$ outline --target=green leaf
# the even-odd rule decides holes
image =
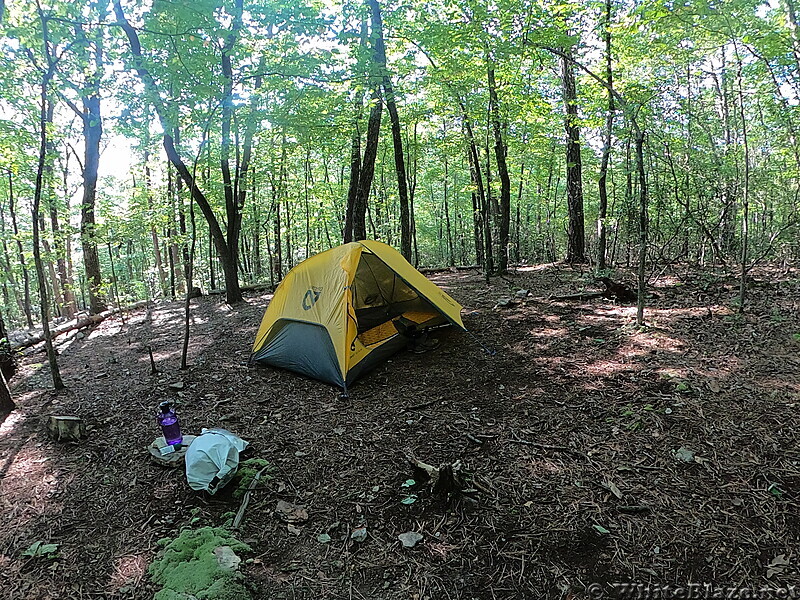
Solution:
[[[407,505],[413,504],[417,500],[417,496],[415,495],[411,495],[406,497],[401,500],[401,503]]]
[[[416,483],[417,482],[413,479],[408,479],[400,486],[404,488],[409,488],[415,485]]]
[[[44,556],[49,557],[53,557],[57,554],[58,546],[57,544],[47,544],[42,541],[36,541],[26,550],[22,554],[22,556],[35,557]]]
[[[611,533],[609,532],[611,531],[600,525],[596,524],[592,526],[598,533],[606,535]]]

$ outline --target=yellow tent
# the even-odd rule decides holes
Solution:
[[[460,314],[462,306],[407,262],[396,250],[381,242],[366,240],[345,244],[308,258],[289,272],[278,287],[264,315],[253,346],[253,361],[288,369],[345,388],[356,378],[406,345],[409,340],[399,332],[451,323],[465,330]]]

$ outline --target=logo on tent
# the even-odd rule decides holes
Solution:
[[[307,290],[303,298],[302,302],[302,306],[304,310],[310,310],[319,298],[322,292],[322,288],[312,287],[312,289]]]

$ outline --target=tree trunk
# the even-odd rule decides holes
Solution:
[[[606,79],[610,89],[607,90],[608,104],[606,119],[606,129],[600,169],[600,175],[598,183],[599,191],[599,201],[597,225],[598,244],[597,253],[597,267],[601,270],[606,269],[607,247],[606,222],[608,204],[607,185],[608,168],[611,150],[615,105],[612,91],[613,81],[611,42],[612,1],[606,0],[605,6],[606,10],[603,35],[605,41]]]
[[[461,102],[462,118],[467,139],[468,161],[472,183],[475,189],[472,193],[473,215],[473,223],[476,259],[477,263],[486,267],[484,250],[485,248],[482,223],[483,207],[486,201],[478,153],[473,131],[464,104]]]
[[[367,128],[364,154],[359,173],[359,180],[356,197],[353,207],[353,241],[367,239],[366,216],[368,202],[371,190],[378,147],[382,110],[382,105],[380,93],[380,88],[376,85],[372,93],[370,101],[371,105]]]
[[[498,273],[505,273],[508,268],[508,257],[510,237],[511,186],[506,157],[506,148],[503,139],[499,111],[497,89],[494,68],[491,64],[488,68],[488,81],[490,104],[490,111],[494,141],[494,146],[496,162],[501,185],[499,207],[499,221],[498,226],[499,242]]]
[[[8,414],[17,408],[14,402],[6,379],[1,370],[0,372],[0,417]]]
[[[371,21],[372,27],[371,36],[373,40],[375,61],[382,74],[382,83],[387,110],[390,117],[396,175],[397,179],[400,210],[400,252],[406,260],[411,261],[412,257],[412,243],[408,188],[406,177],[406,170],[403,150],[401,128],[393,87],[387,66],[381,11],[378,0],[367,0],[371,13]]]
[[[2,314],[0,314],[0,418],[8,414],[16,408],[7,382],[15,371],[15,367],[11,348]]]
[[[648,233],[648,197],[643,154],[644,134],[637,126],[635,130],[635,146],[636,164],[639,183],[639,251],[637,271],[638,278],[637,325],[641,327],[644,323],[644,313],[646,289],[646,268]]]
[[[167,156],[189,189],[192,198],[200,209],[207,223],[225,273],[226,301],[231,304],[241,301],[242,297],[238,279],[238,272],[235,247],[231,251],[212,207],[205,195],[198,186],[195,178],[186,166],[175,145],[171,132],[173,127],[165,107],[156,99],[154,105],[163,129],[163,145]],[[114,0],[115,15],[129,42],[133,56],[134,67],[145,88],[157,99],[159,90],[151,74],[143,65],[143,56],[138,34],[126,19],[119,0]],[[242,0],[237,0],[237,15],[234,19],[234,28],[241,28],[241,12]],[[236,222],[238,216],[228,214],[228,220]],[[238,241],[238,231],[236,235]]]
[[[488,284],[491,275],[495,274],[493,241],[492,236],[493,205],[492,190],[492,174],[491,167],[490,154],[487,138],[486,153],[486,177],[485,196],[484,203],[482,207],[482,219],[484,242],[485,264],[485,279]]]
[[[26,264],[22,242],[20,236],[15,208],[15,197],[12,172],[9,168],[8,173],[9,201],[9,211],[12,221],[12,227],[17,244],[18,258],[22,269],[24,289],[24,312],[28,327],[32,329],[34,327],[31,310],[30,277]]]
[[[103,132],[100,89],[104,66],[103,46],[100,40],[94,40],[94,56],[86,56],[91,72],[86,83],[90,91],[82,98],[83,110],[79,115],[83,122],[83,130],[85,147],[83,167],[83,192],[81,208],[81,225],[80,229],[88,294],[91,314],[96,314],[106,309],[106,304],[101,291],[102,280],[95,228],[95,210],[100,152],[100,145]],[[83,37],[82,31],[78,36]]]
[[[166,297],[168,288],[166,276],[164,269],[162,256],[160,248],[160,243],[155,223],[154,206],[152,192],[152,179],[149,164],[150,153],[145,149],[144,158],[144,179],[148,210],[150,213],[150,230],[154,253],[161,295]]]
[[[581,166],[580,129],[578,118],[577,94],[574,68],[571,59],[571,48],[566,48],[564,52],[565,56],[561,58],[563,93],[565,107],[566,157],[567,199],[569,218],[568,234],[567,263],[585,262],[585,240]]]
[[[46,348],[51,373],[55,389],[59,390],[65,387],[61,378],[55,351],[50,333],[50,312],[44,268],[40,247],[39,214],[43,189],[43,178],[46,160],[48,121],[48,86],[53,70],[52,64],[42,78],[40,98],[41,105],[40,122],[40,143],[32,211],[34,260],[37,274],[43,332],[44,332]],[[47,51],[48,41],[45,34],[44,42]],[[40,18],[44,23],[44,19],[40,11]]]
[[[361,154],[360,133],[357,116],[354,122],[354,129],[351,144],[350,169],[350,179],[347,202],[343,234],[343,243],[349,243],[355,240],[353,238],[354,222],[354,212],[358,194],[358,184],[360,176],[361,162]],[[360,100],[358,103],[360,110]]]
[[[749,246],[749,229],[750,207],[749,199],[750,191],[750,153],[747,126],[745,118],[743,85],[742,84],[742,61],[736,46],[735,47],[737,62],[737,77],[740,119],[742,128],[742,139],[744,151],[744,175],[742,201],[741,247],[740,262],[740,283],[738,312],[744,312],[747,287],[747,277],[749,269],[749,258],[748,254]]]

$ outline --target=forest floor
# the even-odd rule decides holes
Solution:
[[[160,538],[175,536],[183,526],[220,525],[240,504],[224,491],[214,496],[190,490],[181,469],[168,470],[151,463],[145,449],[158,433],[153,414],[161,399],[176,398],[187,434],[209,426],[224,426],[252,443],[246,455],[267,459],[273,466],[270,477],[254,493],[238,537],[254,548],[241,568],[261,599],[501,599],[613,597],[613,582],[800,589],[800,270],[754,272],[746,314],[736,313],[737,280],[721,272],[674,269],[656,277],[644,330],[635,328],[635,308],[606,301],[552,301],[548,297],[594,288],[588,273],[559,264],[525,268],[486,284],[477,271],[441,272],[430,277],[464,305],[464,323],[497,354],[488,356],[470,336],[455,330],[438,330],[439,347],[425,354],[400,353],[352,387],[349,400],[339,400],[337,389],[280,370],[247,367],[250,346],[270,295],[255,295],[230,308],[217,296],[200,298],[193,307],[189,370],[179,371],[183,303],[164,303],[104,322],[84,337],[60,345],[60,364],[68,390],[53,393],[43,352],[28,353],[11,384],[19,407],[0,427],[0,597],[5,599],[150,598],[157,589],[146,574]],[[402,487],[412,474],[404,458],[406,451],[433,466],[461,460],[463,477],[480,488],[473,501],[461,497],[447,503],[425,491]],[[91,428],[88,440],[60,445],[48,439],[43,423],[47,414],[80,414]],[[308,520],[289,527],[275,515],[279,499],[307,508]],[[58,545],[58,558],[26,558],[21,553],[37,540]],[[505,309],[494,306],[519,288],[531,290],[529,298]],[[424,536],[414,548],[404,548],[396,536],[412,530]],[[365,525],[369,536],[361,543],[350,540],[352,529]],[[151,376],[147,345],[152,346],[160,374]],[[168,384],[181,381],[185,389],[176,393]],[[633,276],[620,270],[615,277],[632,282]]]

